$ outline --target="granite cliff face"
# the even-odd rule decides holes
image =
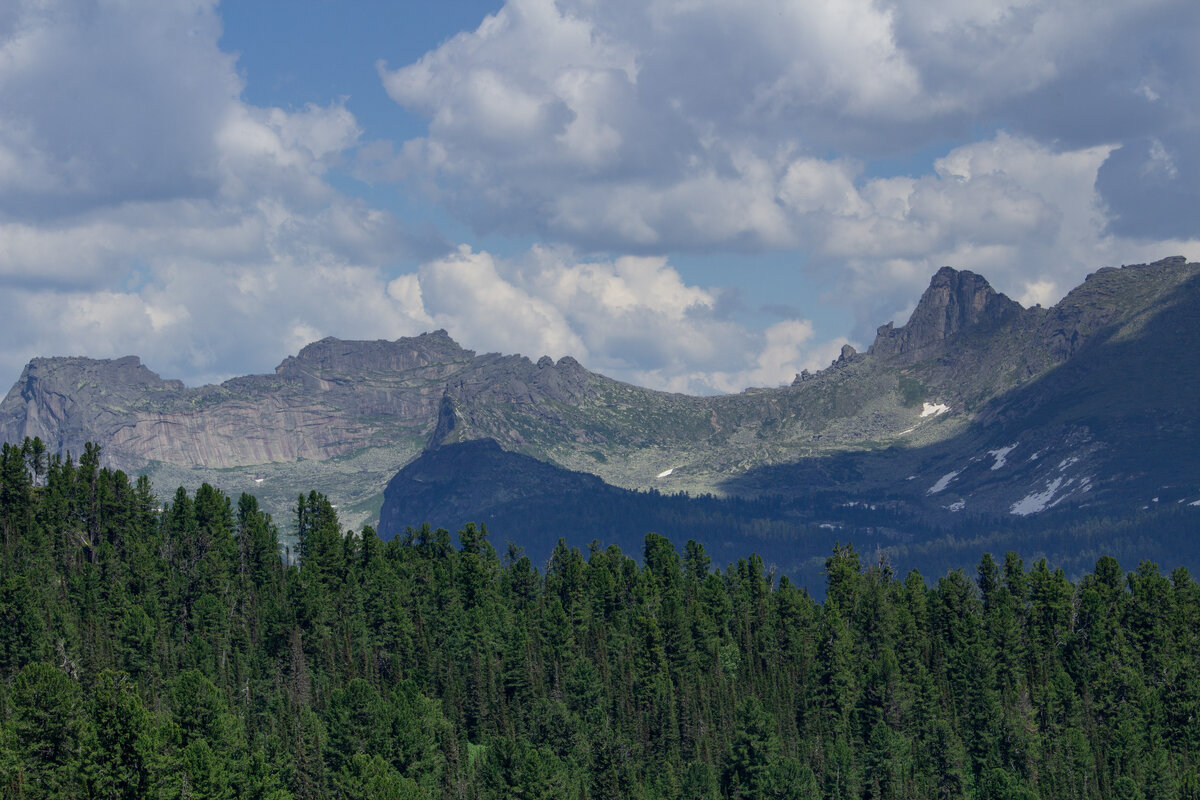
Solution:
[[[694,397],[642,389],[590,372],[574,360],[473,353],[458,346],[444,331],[393,341],[355,342],[325,339],[282,361],[273,374],[249,376],[195,389],[159,377],[133,356],[120,359],[35,358],[0,406],[0,436],[11,442],[39,435],[53,452],[81,452],[86,441],[100,442],[105,462],[130,472],[148,472],[160,491],[207,481],[234,493],[250,490],[286,522],[296,494],[314,488],[331,496],[350,526],[377,519],[388,479],[423,453],[482,439],[554,467],[595,475],[614,487],[750,496],[837,490],[895,494],[923,506],[1003,512],[1044,475],[990,483],[964,495],[971,471],[965,466],[936,493],[909,491],[953,471],[948,465],[1021,440],[1021,452],[1038,440],[1047,452],[1110,453],[1130,445],[1118,432],[1117,411],[1074,400],[1083,385],[1125,408],[1094,374],[1106,364],[1119,364],[1151,387],[1169,367],[1135,357],[1141,347],[1163,349],[1158,337],[1167,336],[1173,358],[1194,370],[1195,357],[1176,354],[1196,337],[1179,310],[1195,307],[1200,266],[1175,257],[1151,265],[1099,270],[1052,309],[1023,309],[972,272],[939,269],[905,326],[884,325],[866,354],[848,347],[830,367],[787,386],[716,397]],[[1156,389],[1149,406],[1176,399],[1164,416],[1181,421],[1191,408],[1171,390]],[[1076,489],[1086,484],[1099,497],[1104,477],[1076,475]]]
[[[1023,312],[1021,306],[1004,295],[997,293],[983,277],[969,271],[960,271],[944,266],[934,276],[907,323],[901,328],[895,329],[892,322],[879,328],[876,340],[868,352],[894,363],[912,364],[931,356],[948,339],[963,331],[974,328],[994,330]]]
[[[76,358],[34,359],[0,406],[0,435],[13,442],[27,436],[41,436],[52,452],[81,452],[85,441],[102,442],[108,461],[120,465],[154,461],[219,469],[307,459],[333,459],[367,443],[385,422],[374,418],[386,415],[391,423],[419,425],[435,413],[444,379],[470,365],[473,358],[441,332],[398,342],[341,342],[329,339],[311,345],[279,366],[275,374],[237,378],[220,385],[187,389],[180,381],[164,381],[133,356],[112,360]]]

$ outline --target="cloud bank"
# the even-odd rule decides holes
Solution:
[[[481,232],[531,233],[589,250],[639,252],[804,250],[824,276],[863,297],[862,319],[912,296],[931,272],[945,263],[983,271],[1014,296],[1049,302],[1099,264],[1156,257],[1196,241],[1200,153],[1200,57],[1192,43],[1200,27],[1200,5],[1182,0],[1145,3],[1018,0],[968,3],[935,0],[822,2],[584,2],[580,0],[511,0],[496,14],[404,67],[377,66],[393,100],[428,119],[428,135],[373,154],[372,169],[428,187],[432,196]],[[873,163],[951,142],[932,173],[890,179],[872,174]]]
[[[800,370],[827,367],[845,340],[817,341],[811,322],[787,319],[761,332],[750,332],[731,319],[720,291],[688,285],[665,258],[625,256],[611,261],[581,260],[569,249],[538,246],[516,258],[504,260],[463,246],[447,257],[426,263],[416,276],[402,276],[389,284],[389,293],[399,301],[419,296],[435,325],[447,329],[468,347],[529,355],[574,356],[593,369],[643,385],[685,392],[728,392],[754,385],[772,385],[791,380]]]
[[[1022,303],[1050,303],[1097,266],[1197,254],[1200,163],[1200,6],[1188,0],[1150,2],[874,0],[769,2],[518,0],[408,64],[377,63],[377,76],[393,102],[427,120],[426,136],[392,142],[387,130],[364,130],[347,98],[285,109],[246,102],[235,56],[222,50],[220,9],[214,1],[15,0],[0,9],[0,362],[12,379],[34,354],[140,355],[162,374],[195,383],[266,369],[316,337],[393,338],[440,327],[477,350],[575,356],[593,369],[651,386],[690,391],[727,391],[788,381],[795,372],[827,365],[844,341],[795,312],[759,330],[737,302],[738,259],[766,252],[796,253],[817,293],[856,313],[855,345],[869,344],[875,324],[903,320],[933,272],[943,264],[976,270]],[[446,234],[357,196],[352,176],[433,202],[479,238]],[[698,285],[671,257],[680,253],[728,254],[730,276],[718,286]],[[537,244],[489,248],[492,234]],[[805,298],[779,297],[779,306],[804,306]]]

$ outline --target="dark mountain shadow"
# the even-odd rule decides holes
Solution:
[[[689,539],[702,544],[716,566],[724,567],[756,553],[773,572],[784,574],[819,598],[824,592],[823,564],[836,542],[853,542],[867,562],[885,561],[900,576],[915,568],[931,579],[960,568],[972,575],[981,553],[1016,551],[1028,560],[1044,556],[1074,577],[1090,570],[1101,555],[1113,555],[1131,567],[1143,557],[1170,566],[1200,567],[1200,545],[1194,535],[1197,510],[1170,503],[1121,517],[1059,508],[1031,518],[944,517],[940,520],[894,497],[871,503],[852,499],[851,493],[833,491],[793,497],[717,498],[630,491],[608,485],[591,475],[567,471],[503,449],[487,439],[432,450],[400,472],[389,486],[379,533],[386,539],[405,535],[406,529],[425,522],[454,531],[469,521],[485,525],[496,549],[504,554],[510,542],[524,549],[538,564],[545,564],[559,539],[587,553],[592,546],[615,547],[638,559],[646,533],[653,531],[669,538],[680,551]]]
[[[808,498],[724,498],[627,490],[609,485],[589,474],[569,471],[499,447],[492,440],[478,440],[431,449],[394,476],[386,489],[379,532],[384,539],[394,538],[423,523],[454,530],[469,521],[486,526],[494,546],[503,554],[510,542],[523,548],[538,564],[546,563],[559,539],[586,552],[593,546],[616,546],[633,557],[640,558],[646,533],[653,531],[669,538],[680,551],[689,539],[702,543],[715,565],[722,567],[757,553],[769,567],[821,593],[823,562],[837,542],[851,538],[872,552],[905,536],[898,527],[907,522],[886,508],[841,508],[835,522]]]

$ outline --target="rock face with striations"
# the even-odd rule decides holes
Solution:
[[[377,426],[367,420],[384,413],[403,423],[419,423],[435,415],[442,378],[470,364],[473,358],[441,332],[398,342],[341,342],[329,339],[310,345],[278,367],[275,374],[236,378],[217,386],[186,388],[180,381],[164,381],[132,356],[114,360],[75,358],[34,359],[0,406],[0,434],[10,441],[39,435],[53,452],[81,452],[85,441],[102,442],[108,463],[134,467],[147,461],[220,469],[305,459],[328,459],[365,444]]]

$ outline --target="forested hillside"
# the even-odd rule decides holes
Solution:
[[[654,533],[636,555],[597,543],[586,553],[560,545],[546,565],[535,564],[514,545],[496,549],[484,530],[467,523],[457,535],[423,526],[384,544],[370,528],[344,535],[330,501],[315,492],[299,498],[295,520],[300,552],[281,559],[275,525],[248,494],[234,502],[210,485],[157,500],[148,481],[101,468],[96,447],[72,461],[4,444],[0,467],[0,795],[7,797],[378,798],[1200,798],[1200,588],[1182,567],[1164,575],[1148,561],[1131,573],[1107,556],[1075,584],[1045,562],[981,555],[976,575],[900,576],[840,545],[827,560],[825,602],[768,571],[753,554],[719,570],[695,541],[680,551]]]

